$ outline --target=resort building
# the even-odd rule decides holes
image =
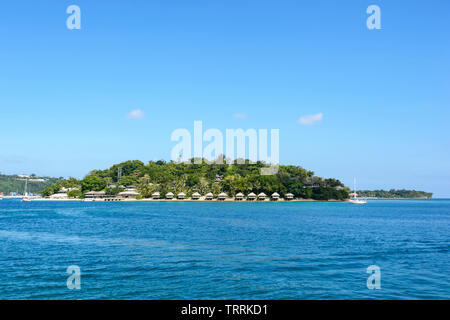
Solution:
[[[104,191],[97,191],[99,192],[93,191],[91,191],[85,194],[85,199],[90,200],[97,200],[104,199],[106,196],[106,192]]]
[[[172,200],[174,196],[175,195],[171,192],[170,192],[166,194],[165,198],[168,200]]]
[[[254,201],[256,198],[256,194],[252,192],[253,193],[251,193],[247,196],[247,200],[250,201]]]
[[[181,192],[177,195],[177,199],[182,200],[184,200],[186,196],[187,195],[183,192]]]
[[[205,196],[205,200],[211,201],[212,199],[213,201],[213,195],[210,191],[210,193],[207,193]]]
[[[201,196],[198,192],[194,192],[196,193],[193,193],[191,198],[193,199],[191,200],[198,200]]]
[[[238,193],[237,195],[236,193],[235,200],[237,201],[241,201],[245,198],[244,197],[243,193]]]
[[[126,199],[136,199],[139,195],[139,193],[137,191],[130,188],[130,190],[129,191],[127,187],[127,190],[119,193],[118,196],[119,197]]]
[[[258,201],[264,201],[266,198],[266,194],[265,193],[261,193],[259,194],[258,195]]]
[[[285,196],[285,198],[287,201],[292,200],[294,199],[294,195],[291,193],[287,193]]]
[[[160,193],[158,192],[154,192],[152,195],[152,199],[156,200],[160,199]]]
[[[276,192],[271,195],[271,200],[274,201],[278,201],[280,197],[280,195]]]
[[[227,194],[225,193],[220,193],[218,196],[218,200],[220,201],[224,201],[227,197]]]
[[[67,200],[68,198],[68,197],[67,193],[63,192],[58,192],[58,193],[51,195],[49,198],[53,200]]]

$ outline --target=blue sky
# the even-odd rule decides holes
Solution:
[[[357,176],[359,189],[411,188],[434,192],[437,197],[450,197],[450,41],[450,4],[447,0],[417,1],[284,1],[223,0],[173,1],[18,1],[3,3],[0,12],[0,116],[1,121],[0,172],[81,177],[92,169],[102,169],[123,160],[138,159],[144,161],[170,158],[170,152],[175,143],[170,141],[171,132],[179,127],[193,130],[193,120],[202,120],[204,128],[280,129],[280,163],[301,165],[321,176],[339,178],[349,186]],[[371,3],[381,7],[381,30],[368,30],[366,9]],[[68,30],[66,7],[76,3],[81,9],[81,30]],[[322,120],[309,125],[298,123],[301,116],[323,114]],[[133,110],[142,110],[143,116],[135,120],[126,116]]]

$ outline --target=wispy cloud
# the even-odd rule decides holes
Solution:
[[[129,119],[142,119],[144,116],[144,112],[140,109],[135,109],[128,113],[126,116]]]
[[[248,116],[244,113],[237,113],[233,115],[234,118],[239,119],[244,119]]]
[[[299,123],[303,125],[311,125],[322,120],[323,118],[323,114],[321,113],[317,113],[319,114],[310,115],[306,115],[299,118],[298,123]]]

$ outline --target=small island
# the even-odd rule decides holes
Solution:
[[[105,170],[94,170],[81,180],[73,178],[57,181],[40,192],[43,197],[50,200],[83,199],[87,201],[128,201],[132,200],[163,201],[288,201],[343,201],[349,198],[349,190],[343,183],[336,179],[330,178],[325,179],[314,175],[314,173],[299,166],[279,165],[277,174],[271,175],[261,175],[261,168],[268,166],[262,162],[252,163],[248,160],[230,163],[226,163],[224,158],[223,164],[211,164],[206,161],[202,160],[200,164],[168,162],[162,160],[156,161],[151,161],[146,164],[138,160],[132,160],[116,164]]]

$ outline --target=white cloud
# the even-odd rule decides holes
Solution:
[[[233,115],[235,117],[233,118],[240,119],[245,119],[247,117],[246,114],[242,113],[237,113]]]
[[[144,116],[144,112],[140,109],[135,109],[137,110],[132,110],[132,111],[128,113],[126,117],[129,119],[142,119]]]
[[[318,114],[311,115],[307,115],[302,117],[297,122],[303,125],[311,125],[322,120],[323,119],[323,115],[322,113],[318,113]]]

